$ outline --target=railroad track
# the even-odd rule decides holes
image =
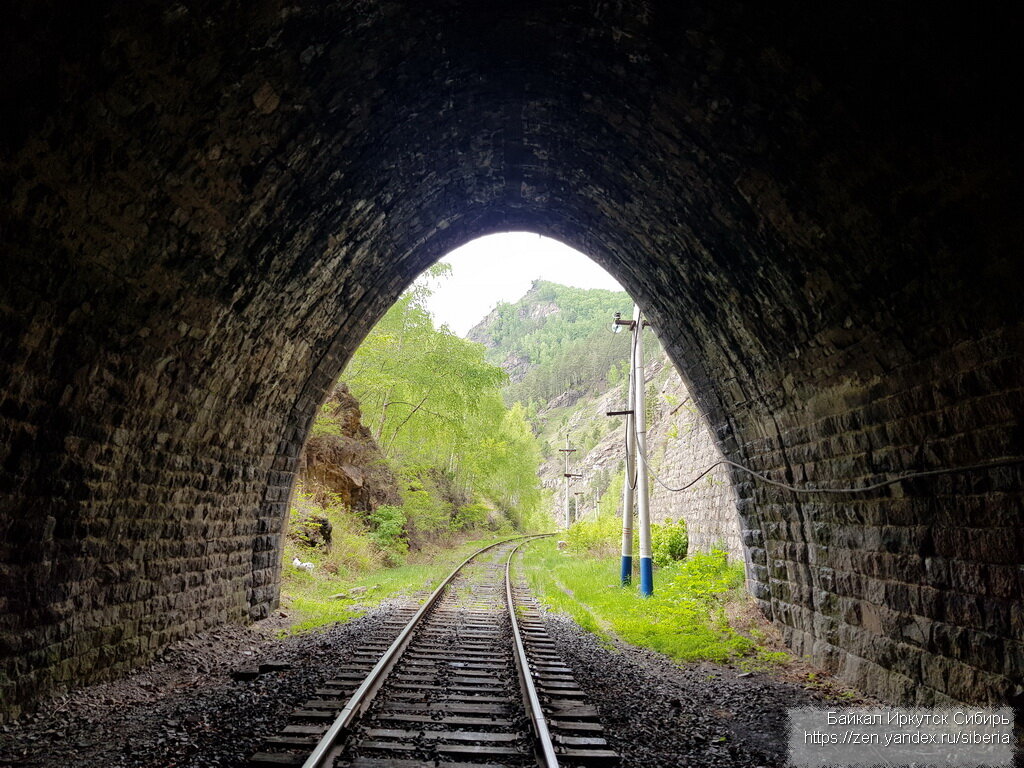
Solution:
[[[450,768],[589,766],[616,766],[619,757],[607,747],[596,708],[591,705],[556,652],[537,611],[522,587],[514,586],[511,574],[512,558],[525,539],[502,542],[478,551],[455,570],[419,608],[399,611],[390,626],[398,633],[391,641],[375,636],[344,660],[313,697],[292,713],[289,725],[251,758],[250,768],[411,768],[419,766]]]

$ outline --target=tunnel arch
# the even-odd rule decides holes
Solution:
[[[997,82],[1013,24],[868,4],[856,18],[784,4],[770,9],[705,3],[512,2],[497,10],[455,1],[430,5],[365,0],[304,6],[265,1],[240,10],[209,4],[101,4],[91,14],[56,3],[22,3],[8,28],[2,101],[14,116],[0,134],[4,283],[0,291],[0,370],[3,374],[0,535],[0,691],[8,714],[45,692],[124,671],[176,638],[219,623],[262,617],[277,603],[277,543],[298,454],[314,410],[356,345],[413,277],[459,243],[490,232],[526,228],[565,241],[606,267],[645,307],[668,353],[687,377],[726,457],[795,483],[852,484],[891,473],[1021,456],[1021,309],[1013,288],[1024,237],[1012,203],[1019,198],[1020,154]],[[910,482],[863,499],[800,500],[735,476],[756,596],[797,651],[884,698],[916,701],[1005,700],[1019,693],[1024,670],[1020,466]]]

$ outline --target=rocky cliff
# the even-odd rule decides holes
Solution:
[[[321,414],[301,455],[300,477],[307,492],[324,495],[333,494],[339,502],[355,511],[370,511],[384,504],[401,504],[398,483],[370,431],[362,424],[359,403],[350,393],[346,385],[339,381],[321,410]]]
[[[537,280],[518,302],[500,305],[469,332],[469,338],[487,346],[490,361],[502,365],[511,377],[506,397],[528,403],[532,425],[544,445],[545,459],[541,474],[543,482],[555,491],[556,520],[563,520],[564,446],[567,433],[574,447],[572,472],[584,475],[571,486],[571,507],[580,506],[580,514],[591,514],[621,469],[624,457],[624,418],[605,416],[607,411],[624,410],[629,334],[610,334],[609,327],[613,312],[631,313],[631,301],[625,293],[577,289]],[[649,464],[659,480],[651,479],[651,511],[653,520],[686,519],[693,550],[706,550],[719,545],[736,558],[744,557],[736,502],[725,467],[718,467],[684,491],[673,492],[722,458],[686,386],[651,333],[646,334],[646,379]]]
[[[691,550],[707,551],[714,547],[723,548],[733,557],[740,559],[744,557],[735,497],[725,467],[717,467],[688,489],[676,492],[667,488],[680,488],[722,458],[704,421],[680,376],[665,355],[659,351],[658,357],[645,368],[648,422],[647,435],[649,464],[658,478],[649,480],[651,516],[654,522],[681,518],[687,521]],[[568,432],[572,446],[579,449],[573,456],[570,471],[584,475],[569,487],[574,499],[581,499],[579,514],[592,514],[597,500],[613,476],[622,470],[625,453],[625,430],[623,417],[606,417],[607,411],[625,409],[625,386],[619,385],[595,395],[582,395],[567,408],[556,404],[538,412],[537,422],[541,430],[551,433],[551,451],[542,468],[542,477],[546,486],[556,490],[556,518],[561,520],[564,461],[558,450],[564,447],[564,436]],[[616,508],[621,512],[621,499]]]
[[[501,306],[493,310],[467,333],[467,339],[482,344],[490,351],[489,358],[490,362],[500,365],[509,376],[510,382],[515,383],[522,381],[531,366],[531,359],[519,350],[505,347],[495,337],[494,329],[501,324]],[[535,329],[541,326],[546,318],[559,312],[560,308],[554,300],[527,300],[527,298],[536,295],[541,281],[535,281],[525,298],[515,306],[515,312],[518,319],[527,328]]]

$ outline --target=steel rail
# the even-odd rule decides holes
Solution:
[[[365,710],[412,639],[413,633],[419,623],[437,602],[444,590],[466,565],[484,552],[517,539],[538,538],[534,536],[507,539],[482,548],[469,556],[443,580],[409,621],[354,693],[303,764],[301,768],[323,768],[325,760],[337,744],[339,738]]]
[[[520,679],[524,701],[529,716],[534,728],[538,751],[538,762],[544,768],[558,768],[559,764],[547,723],[530,669],[529,663],[515,610],[511,582],[511,566],[514,555],[526,541],[521,541],[510,553],[506,563],[505,576],[505,585],[507,605],[515,644],[515,659]]]

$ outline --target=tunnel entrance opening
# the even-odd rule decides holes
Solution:
[[[632,315],[633,300],[611,276],[578,251],[532,233],[509,233],[479,238],[450,253],[408,288],[357,348],[318,413],[301,456],[282,555],[285,575],[325,566],[332,576],[347,569],[341,560],[400,563],[437,539],[494,529],[510,524],[519,531],[564,528],[567,520],[617,518],[593,554],[619,553],[624,475],[625,422],[604,412],[626,407],[630,340],[613,332],[612,316]],[[660,346],[648,337],[643,389],[649,393],[644,422],[649,435],[644,468],[651,481],[650,508],[658,549],[664,523],[676,520],[687,524],[691,552],[719,549],[741,564],[746,560],[730,476],[689,390]],[[366,529],[344,553],[330,550],[330,527],[349,533]],[[705,482],[678,495],[671,488],[699,474]],[[562,467],[563,440],[573,445],[572,467]],[[551,498],[538,494],[537,475]],[[301,591],[308,585],[304,576],[292,585]]]

